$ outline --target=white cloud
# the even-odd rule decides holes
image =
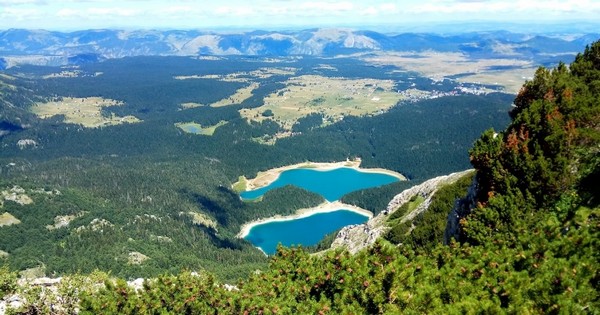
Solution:
[[[374,16],[379,14],[379,10],[372,6],[369,6],[369,7],[362,11],[361,14],[363,15],[367,15]]]
[[[221,16],[230,16],[235,17],[248,16],[252,15],[256,13],[253,8],[246,6],[222,6],[215,9],[214,13]]]
[[[47,4],[47,0],[0,0],[0,6],[7,7],[7,6],[26,5],[43,5]]]
[[[554,12],[577,12],[586,13],[592,10],[600,10],[600,2],[587,0],[568,1],[552,0],[522,0],[512,1],[478,0],[455,0],[453,1],[424,1],[408,7],[407,11],[420,14],[456,14],[475,13],[481,18],[485,18],[486,14],[495,13],[503,13],[508,14],[512,13],[523,14],[530,14],[531,18],[539,17],[547,13]]]
[[[396,4],[392,3],[382,3],[379,7],[380,10],[388,13],[397,12],[398,10],[398,8]]]
[[[298,7],[298,9],[303,10],[320,11],[324,11],[328,13],[333,13],[346,12],[354,9],[354,4],[350,2],[302,2]]]
[[[593,19],[600,16],[600,0],[520,0],[508,1],[501,0],[372,0],[368,1],[352,0],[255,0],[251,1],[241,0],[201,1],[196,0],[0,0],[0,29],[15,27],[37,27],[54,29],[58,27],[78,28],[127,26],[148,28],[157,27],[193,27],[235,26],[262,27],[272,25],[295,25],[312,26],[359,25],[363,23],[380,23],[384,24],[421,23],[428,21],[498,20],[499,21],[549,19]]]
[[[40,10],[33,8],[26,8],[8,7],[10,8],[5,8],[0,12],[0,16],[2,20],[6,19],[20,21],[25,21],[29,19],[38,19],[42,16],[42,12]]]
[[[67,8],[63,9],[60,9],[57,13],[56,11],[56,16],[60,18],[65,18],[79,16],[81,15],[80,11],[78,10]]]
[[[195,9],[189,6],[171,6],[160,10],[163,12],[169,14],[184,14],[195,11]]]
[[[85,11],[92,16],[101,16],[122,17],[126,17],[139,16],[144,11],[138,9],[118,8],[103,8],[93,7],[95,8],[90,8]]]

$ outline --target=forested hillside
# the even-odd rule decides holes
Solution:
[[[436,81],[411,72],[398,72],[393,66],[375,66],[353,58],[274,58],[232,56],[214,59],[179,57],[133,57],[86,64],[79,67],[13,67],[5,72],[12,76],[0,78],[9,85],[3,94],[12,106],[2,106],[2,120],[11,130],[0,134],[0,214],[8,219],[0,223],[0,260],[14,270],[34,269],[43,274],[57,276],[78,272],[89,273],[97,269],[125,278],[155,277],[164,272],[178,273],[184,270],[208,271],[221,281],[235,281],[252,271],[266,268],[268,259],[247,241],[236,237],[242,224],[257,219],[289,214],[322,203],[321,197],[298,188],[286,187],[269,193],[259,202],[242,202],[231,186],[242,174],[251,179],[259,171],[307,161],[332,162],[361,157],[363,167],[382,167],[405,174],[411,180],[353,193],[344,197],[344,201],[378,213],[385,208],[389,200],[404,189],[432,177],[468,168],[468,149],[481,132],[489,127],[502,128],[509,122],[508,110],[514,96],[490,90],[484,95],[462,92],[461,88],[484,89],[481,85],[467,85],[451,80]],[[329,83],[362,82],[367,89],[376,90],[372,83],[389,82],[394,98],[409,89],[422,97],[395,100],[389,109],[367,114],[323,119],[327,112],[299,119],[292,135],[268,144],[258,141],[282,132],[282,123],[274,120],[248,121],[239,112],[263,106],[266,97],[306,83],[293,81],[294,86],[285,86],[291,76],[297,80],[307,76]],[[210,135],[185,132],[177,124],[188,123],[214,127]],[[238,91],[258,86],[243,99],[233,100]],[[41,102],[51,117],[38,117],[34,112]],[[121,124],[120,117],[135,116],[139,121]],[[226,105],[212,106],[223,99],[232,101]],[[90,126],[89,120],[107,123]],[[143,261],[130,261],[130,257],[143,257]],[[15,198],[22,198],[29,203],[17,203]]]
[[[237,288],[230,291],[215,283],[210,277],[166,276],[146,283],[143,291],[136,293],[122,283],[112,284],[96,293],[83,294],[82,313],[146,313],[162,311],[177,313],[322,313],[341,314],[370,313],[570,313],[597,313],[600,309],[600,243],[599,173],[600,169],[600,42],[596,42],[579,55],[570,66],[561,64],[555,69],[540,69],[533,80],[526,83],[516,99],[510,126],[503,132],[486,131],[470,152],[478,186],[475,204],[460,221],[460,236],[448,245],[439,244],[432,246],[395,246],[383,240],[371,248],[352,256],[345,252],[332,251],[320,256],[310,256],[301,249],[282,249],[271,259],[269,269],[237,284]]]

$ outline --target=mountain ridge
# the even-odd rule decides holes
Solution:
[[[538,34],[521,34],[504,31],[469,32],[461,34],[445,35],[433,33],[382,33],[366,30],[354,30],[343,28],[321,28],[296,31],[257,31],[223,33],[192,30],[136,30],[96,29],[68,32],[41,30],[11,29],[0,31],[0,57],[5,61],[0,63],[0,67],[6,68],[21,64],[58,65],[68,64],[74,60],[79,62],[80,56],[95,56],[96,60],[145,55],[174,56],[223,55],[288,56],[292,55],[333,56],[342,54],[367,53],[382,51],[420,51],[431,50],[447,52],[459,52],[471,57],[484,58],[515,58],[542,60],[547,59],[548,55],[565,54],[574,55],[588,44],[591,38],[598,38],[600,35],[588,33],[576,35],[570,37]],[[32,61],[31,56],[39,56]]]

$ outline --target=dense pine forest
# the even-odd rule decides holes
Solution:
[[[186,273],[162,276],[144,282],[143,289],[137,292],[122,280],[107,280],[102,289],[93,289],[89,282],[107,277],[99,274],[84,279],[73,277],[70,283],[86,289],[79,293],[81,314],[113,314],[190,313],[194,314],[241,313],[249,314],[472,313],[555,313],[571,314],[597,313],[600,308],[599,232],[600,228],[600,153],[600,42],[596,42],[579,55],[571,65],[560,64],[554,69],[539,68],[534,79],[525,84],[516,99],[509,126],[503,131],[487,130],[468,152],[476,173],[472,180],[463,180],[437,192],[434,213],[449,213],[455,206],[454,197],[463,196],[454,209],[459,215],[459,228],[445,238],[437,234],[427,238],[426,226],[418,225],[413,233],[393,233],[373,246],[354,255],[338,250],[312,256],[301,248],[282,248],[270,259],[268,268],[236,283],[235,287],[224,286],[209,273]],[[3,295],[15,290],[15,275],[3,268],[0,286]],[[33,302],[24,312],[37,313],[45,304]],[[65,309],[72,309],[76,301],[66,299]],[[470,181],[474,194],[466,194]],[[445,212],[438,209],[446,203]]]
[[[482,131],[490,127],[501,129],[509,122],[508,112],[514,96],[500,92],[478,95],[464,93],[418,100],[406,100],[378,115],[350,116],[325,126],[316,126],[315,118],[323,120],[322,115],[307,116],[292,127],[296,135],[269,144],[259,143],[255,139],[280,132],[282,127],[275,121],[253,122],[240,117],[239,110],[261,106],[265,96],[278,91],[291,75],[251,76],[258,69],[297,69],[295,75],[315,75],[361,79],[392,80],[399,91],[413,87],[425,92],[446,93],[454,91],[458,83],[450,80],[434,81],[410,72],[399,72],[393,67],[376,67],[355,59],[285,58],[274,62],[268,58],[231,56],[213,59],[181,57],[132,57],[82,65],[77,68],[22,66],[9,69],[1,77],[0,191],[21,191],[32,199],[32,203],[23,205],[6,199],[0,211],[16,217],[22,223],[0,226],[0,237],[1,263],[16,271],[31,269],[49,276],[102,271],[124,278],[155,277],[166,272],[176,274],[185,270],[208,271],[221,281],[234,282],[254,271],[266,269],[269,259],[249,242],[235,237],[244,222],[272,216],[291,214],[300,209],[318,205],[324,200],[319,196],[295,187],[286,187],[269,192],[260,202],[242,202],[231,186],[242,174],[250,178],[267,169],[306,161],[331,162],[361,157],[363,167],[383,167],[405,174],[411,180],[355,192],[343,197],[343,201],[380,213],[394,195],[429,178],[469,168],[468,149]],[[69,98],[99,97],[121,101],[124,105],[101,108],[104,117],[134,115],[142,122],[93,128],[65,122],[61,114],[43,120],[31,112],[34,103]],[[182,109],[181,103],[209,104],[228,96],[250,82],[261,84],[246,100],[223,107],[204,106]],[[225,121],[211,136],[185,133],[175,123],[191,121],[208,127]],[[236,73],[249,82],[226,81],[207,78],[176,80],[176,76],[205,76],[226,75]],[[130,253],[140,253],[150,258],[142,264],[130,264]],[[76,77],[54,75],[77,70]],[[71,219],[67,225],[55,228],[57,221]]]

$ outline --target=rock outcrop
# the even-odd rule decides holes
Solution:
[[[343,247],[350,251],[351,253],[355,253],[366,247],[371,245],[380,237],[389,230],[385,223],[388,216],[394,212],[414,196],[419,195],[425,199],[418,207],[404,216],[401,221],[408,221],[413,219],[421,213],[427,210],[431,202],[431,197],[441,186],[453,183],[464,176],[474,171],[472,170],[467,170],[461,172],[453,173],[449,175],[441,176],[431,179],[421,184],[410,188],[395,196],[389,203],[386,209],[379,214],[363,224],[348,226],[342,229],[338,234],[331,246],[332,249]]]
[[[17,145],[21,150],[26,148],[29,147],[37,147],[38,145],[36,141],[31,139],[20,139],[22,140],[18,140]]]
[[[33,203],[33,201],[26,193],[25,189],[19,186],[15,185],[11,189],[2,191],[0,191],[0,199],[1,199],[5,201],[12,201],[20,205],[27,205]],[[1,203],[0,203],[1,206],[3,204]]]

